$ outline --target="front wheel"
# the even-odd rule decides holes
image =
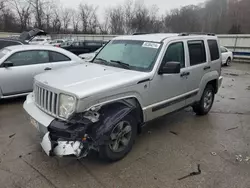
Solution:
[[[194,105],[193,106],[193,111],[198,115],[205,115],[211,110],[214,100],[215,92],[213,86],[209,84],[210,85],[207,85],[204,91],[200,101]]]
[[[100,150],[99,150],[101,158],[107,161],[116,161],[120,160],[126,156],[131,150],[135,140],[137,133],[137,125],[135,120],[133,116],[129,115],[125,117],[116,124],[112,130],[109,136],[110,138],[110,142],[102,146],[100,146]]]

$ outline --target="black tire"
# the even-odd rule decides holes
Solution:
[[[128,122],[131,126],[131,136],[127,145],[123,147],[125,148],[124,149],[118,152],[114,152],[111,148],[110,143],[100,146],[99,153],[102,160],[110,162],[114,162],[120,160],[126,156],[131,150],[135,141],[137,134],[137,124],[135,118],[131,115],[127,115],[127,116],[123,118],[120,122],[116,124],[113,129],[110,133],[110,138],[111,140],[111,135],[115,129],[117,125],[121,122]]]
[[[214,96],[215,96],[215,92],[213,86],[210,84],[207,85],[206,88],[205,88],[202,96],[199,102],[196,103],[195,105],[192,106],[193,107],[193,110],[198,115],[202,116],[202,115],[205,115],[208,114],[211,109],[213,105],[213,102],[214,102]],[[208,105],[207,102],[210,102],[210,100],[208,101],[206,97],[207,97],[207,95],[208,93],[211,93],[211,103]],[[205,100],[207,100],[207,102]],[[206,104],[205,103],[206,103]],[[207,104],[207,105],[206,104]],[[206,106],[206,107],[205,107]]]
[[[229,57],[227,60],[225,65],[228,66],[230,66],[231,62],[231,58]]]

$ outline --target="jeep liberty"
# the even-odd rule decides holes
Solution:
[[[221,55],[217,37],[211,34],[147,34],[124,36],[120,36],[113,39],[100,51],[92,61],[57,70],[54,70],[35,76],[33,93],[29,94],[24,104],[24,108],[29,115],[30,121],[38,130],[41,136],[41,146],[48,156],[74,156],[78,158],[85,157],[90,150],[96,150],[104,160],[117,161],[126,156],[131,150],[137,135],[145,123],[157,118],[186,107],[191,106],[197,115],[204,115],[209,112],[213,104],[215,95],[218,91],[222,81],[221,72]]]

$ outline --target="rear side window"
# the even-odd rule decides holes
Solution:
[[[183,42],[176,42],[178,43],[174,43],[170,44],[165,54],[163,61],[163,63],[172,62],[180,62],[181,66],[181,68],[185,67],[185,62],[184,47]]]
[[[58,62],[65,61],[69,61],[72,60],[68,57],[60,53],[56,52],[54,52],[50,51],[50,62]]]
[[[219,50],[218,45],[216,40],[208,40],[209,49],[210,51],[211,61],[217,60],[221,57],[219,55]]]
[[[206,62],[206,54],[205,50],[204,41],[200,40],[196,40],[198,41],[189,41],[188,44],[190,59],[190,66],[191,66],[204,63]]]

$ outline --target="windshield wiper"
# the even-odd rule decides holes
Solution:
[[[106,64],[108,64],[108,61],[104,59],[100,58],[96,58],[95,60],[94,58],[94,62],[96,60],[104,62]]]
[[[127,69],[131,69],[131,66],[129,64],[121,62],[122,61],[116,60],[110,60],[110,62],[116,63]]]

